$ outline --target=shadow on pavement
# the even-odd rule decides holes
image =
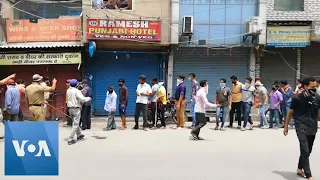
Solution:
[[[90,136],[93,137],[96,139],[100,139],[99,140],[103,139],[107,139],[107,136]]]
[[[277,174],[288,180],[299,180],[304,178],[299,178],[295,172],[278,171],[273,171],[274,174]]]

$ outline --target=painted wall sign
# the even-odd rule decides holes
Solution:
[[[161,42],[161,21],[133,20],[113,20],[99,19],[101,20],[93,19],[87,19],[87,39],[111,40],[123,40],[128,39],[135,40],[148,41]]]
[[[30,22],[30,20],[6,20],[6,32],[7,42],[15,43],[16,42],[41,42],[74,41],[80,41],[82,36],[81,29],[81,21],[79,17],[74,19],[38,19],[37,22]]]
[[[34,65],[53,64],[76,64],[81,63],[81,53],[79,52],[72,52],[70,53],[39,53],[19,54],[0,54],[0,65]]]
[[[278,26],[276,27],[267,27],[267,46],[282,47],[305,47],[310,45],[311,35],[311,27],[309,26]]]

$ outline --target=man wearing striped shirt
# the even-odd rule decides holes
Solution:
[[[213,104],[209,102],[208,101],[207,97],[208,91],[208,84],[207,80],[202,80],[200,83],[200,89],[197,91],[195,99],[196,104],[195,105],[195,111],[196,123],[194,128],[192,129],[191,134],[193,136],[194,140],[203,140],[199,136],[201,128],[205,126],[207,122],[206,119],[205,115],[206,111],[206,107],[212,107],[216,108],[217,107],[221,107],[221,105],[219,104]]]

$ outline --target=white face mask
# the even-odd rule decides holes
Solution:
[[[208,85],[204,87],[203,87],[206,94],[208,94],[208,90],[209,86]]]
[[[191,81],[191,78],[190,77],[187,79]]]
[[[177,79],[177,86],[180,85],[183,81],[179,79]]]
[[[245,85],[246,89],[247,88],[251,85],[250,84],[246,82]]]
[[[158,85],[160,88],[163,84],[164,86],[164,82],[159,82]]]

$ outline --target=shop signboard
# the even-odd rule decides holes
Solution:
[[[311,27],[309,26],[269,26],[271,27],[267,27],[267,46],[278,47],[305,47],[310,45],[311,35]]]
[[[79,52],[70,52],[68,53],[36,53],[16,54],[0,54],[0,65],[38,65],[57,64],[77,64],[81,63],[81,53]]]
[[[6,34],[7,42],[11,43],[26,42],[52,42],[75,41],[80,41],[82,33],[81,32],[81,18],[71,18],[69,19],[38,19],[33,21],[31,20],[6,20]]]
[[[135,20],[119,20],[97,19],[87,19],[87,33],[88,31],[87,38],[89,40],[125,40],[144,41],[161,42],[161,21]]]

